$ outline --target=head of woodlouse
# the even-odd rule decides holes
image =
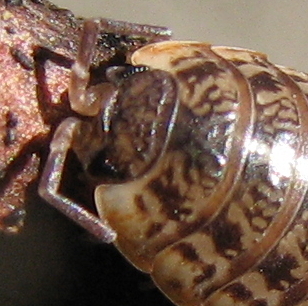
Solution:
[[[140,269],[151,274],[158,286],[178,305],[289,305],[291,294],[299,288],[301,279],[293,270],[306,264],[297,251],[299,244],[284,234],[289,226],[293,236],[299,235],[307,217],[300,209],[307,189],[306,177],[301,168],[307,164],[306,140],[302,137],[308,130],[308,124],[301,115],[307,111],[306,97],[308,77],[291,70],[271,64],[263,54],[248,50],[211,46],[203,43],[185,42],[164,42],[146,46],[134,53],[130,60],[133,65],[148,67],[143,72],[131,74],[119,82],[117,101],[103,116],[106,135],[106,147],[105,158],[120,175],[121,179],[98,186],[95,193],[96,204],[99,213],[117,233],[116,245],[129,260]],[[272,263],[279,259],[286,262],[282,276]],[[304,299],[304,295],[298,294],[297,300]]]
[[[178,74],[175,68],[178,60],[184,61],[185,57],[189,62],[194,57],[202,57],[204,51],[208,50],[208,45],[197,43],[191,48],[192,43],[182,43],[180,48],[176,49],[173,43],[163,43],[150,46],[134,53],[129,60],[133,66],[121,67],[114,67],[107,69],[107,79],[115,86],[116,96],[111,99],[106,99],[100,115],[101,117],[104,142],[104,149],[93,159],[93,163],[89,165],[88,171],[94,174],[114,177],[116,182],[124,182],[144,175],[154,167],[165,155],[167,149],[172,147],[176,150],[189,150],[190,154],[194,155],[195,162],[211,162],[215,164],[223,163],[224,157],[220,156],[220,162],[216,157],[202,156],[203,150],[217,150],[209,144],[205,148],[203,143],[196,139],[194,126],[200,124],[198,114],[193,113],[189,103],[193,103],[192,98],[196,100],[200,97],[193,97],[193,90],[199,73],[211,74],[216,69],[210,62],[205,71],[203,66],[199,72],[197,66],[192,67],[192,79],[186,83],[187,76]],[[203,126],[201,133],[206,133],[214,123],[208,120],[208,126]],[[187,105],[186,109],[181,108],[181,113],[177,112],[180,104]],[[192,147],[186,146],[187,142],[196,142]],[[212,136],[213,140],[218,143],[219,139]],[[194,111],[202,113],[202,109]],[[101,171],[99,165],[103,166]]]
[[[170,128],[170,122],[174,116],[175,102],[176,98],[174,88],[174,81],[163,71],[148,71],[147,67],[143,66],[130,66],[126,67],[112,67],[107,70],[107,78],[116,88],[116,94],[114,99],[108,99],[102,111],[99,115],[101,118],[101,125],[103,133],[102,137],[104,140],[103,149],[96,154],[88,168],[88,172],[94,176],[100,177],[106,180],[110,180],[114,183],[124,182],[128,180],[142,176],[156,163],[164,149]]]

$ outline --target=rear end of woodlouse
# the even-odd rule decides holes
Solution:
[[[109,69],[106,73],[109,82],[105,87],[110,93],[99,110],[95,109],[88,115],[94,117],[93,122],[69,118],[58,128],[51,146],[51,152],[40,188],[41,195],[51,201],[57,188],[52,188],[62,171],[56,162],[64,159],[69,149],[74,151],[82,163],[91,180],[96,181],[95,201],[102,224],[103,239],[113,241],[118,248],[138,269],[151,274],[156,284],[176,305],[241,306],[308,306],[307,214],[306,209],[308,124],[307,113],[308,75],[271,64],[263,54],[251,50],[211,46],[205,43],[172,41],[148,45],[136,51],[128,61],[137,69],[125,74],[125,68]],[[67,214],[84,226],[87,215],[83,214],[79,219],[73,207]],[[94,235],[97,228],[91,227]],[[93,219],[95,225],[99,220]]]

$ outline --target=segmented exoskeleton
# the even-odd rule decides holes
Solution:
[[[101,84],[100,90],[88,95],[86,85],[88,81],[86,74],[92,55],[83,56],[86,47],[81,43],[80,57],[73,68],[71,93],[76,111],[93,118],[93,121],[68,118],[59,127],[51,144],[51,150],[41,182],[40,192],[43,197],[105,241],[112,241],[137,268],[151,274],[156,284],[176,305],[247,306],[277,306],[308,305],[308,274],[307,229],[308,215],[306,211],[308,140],[308,75],[271,64],[263,54],[251,50],[221,47],[213,47],[205,43],[170,41],[148,45],[138,50],[128,59],[129,67],[107,69],[106,76],[109,82]],[[95,200],[100,219],[86,211],[79,205],[59,195],[58,190],[65,159],[69,148],[76,153],[90,179],[96,182]],[[85,26],[88,41],[93,45],[98,31],[95,21],[88,21]],[[98,100],[99,92],[105,98]]]

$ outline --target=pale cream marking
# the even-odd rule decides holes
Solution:
[[[256,66],[256,65],[251,63],[247,63],[247,64],[237,67],[240,72],[248,79],[252,77],[254,77],[259,74],[264,72],[269,73],[269,70],[265,67],[260,66]]]
[[[270,134],[274,134],[275,130],[273,126],[269,124],[267,124],[263,126],[263,130],[268,133]]]
[[[254,217],[252,220],[252,224],[257,227],[258,227],[259,230],[263,230],[267,228],[268,226],[268,224],[263,218],[259,217]]]
[[[246,61],[248,62],[252,61],[255,57],[259,58],[263,60],[267,60],[267,56],[263,53],[256,51],[248,49],[231,47],[219,46],[212,46],[211,49],[216,53],[224,58],[228,60]]]
[[[299,247],[299,243],[303,244],[307,242],[307,230],[302,225],[298,225],[293,229],[279,242],[277,250],[281,254],[290,254],[297,260],[299,267],[295,268],[291,270],[291,275],[298,279],[303,279],[307,273],[308,269],[308,263],[306,259],[302,256],[302,252]]]
[[[298,131],[298,124],[294,124],[293,122],[282,122],[277,119],[275,120],[273,120],[273,127],[276,129],[287,130],[295,133],[296,132]]]
[[[271,117],[277,116],[276,115],[277,113],[280,108],[280,107],[279,103],[276,103],[272,104],[266,107],[264,107],[263,112],[262,112],[264,116]]]
[[[214,112],[219,114],[220,113],[226,113],[230,111],[233,111],[234,109],[234,103],[235,105],[234,101],[230,101],[226,100],[221,103],[217,105],[214,105],[213,110]]]
[[[257,186],[258,191],[260,192],[267,197],[270,201],[274,202],[283,200],[284,191],[280,189],[278,189],[269,185],[269,183],[261,181]]]
[[[173,69],[172,62],[178,58],[189,57],[194,57],[196,50],[204,54],[206,58],[210,49],[210,45],[205,43],[177,41],[167,41],[158,43],[150,44],[143,47],[134,52],[131,57],[131,61],[133,65],[145,65],[150,67],[154,69],[160,69],[165,71],[169,71]]]
[[[281,104],[283,106],[289,109],[291,109],[295,111],[296,111],[296,107],[293,100],[285,98],[284,98],[279,101]]]

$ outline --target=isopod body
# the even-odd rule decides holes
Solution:
[[[129,60],[134,67],[147,67],[130,73],[116,69],[107,71],[110,93],[98,115],[100,131],[96,129],[97,124],[69,118],[58,130],[51,145],[51,154],[43,180],[48,180],[47,184],[42,183],[40,194],[49,199],[45,191],[59,173],[55,159],[64,152],[63,145],[68,138],[69,147],[74,150],[91,178],[96,179],[95,201],[99,215],[106,228],[112,229],[108,237],[119,249],[138,269],[151,274],[158,287],[176,304],[182,306],[279,306],[308,305],[308,275],[307,228],[308,216],[306,209],[308,151],[308,75],[271,64],[263,54],[244,49],[211,46],[205,43],[171,41],[148,45],[136,51]]]

